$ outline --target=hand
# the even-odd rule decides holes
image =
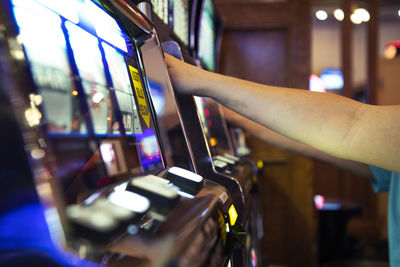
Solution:
[[[176,90],[180,93],[185,94],[198,95],[202,95],[201,90],[201,85],[204,80],[209,73],[197,67],[183,62],[170,55],[165,53],[165,59],[168,71],[173,85]]]

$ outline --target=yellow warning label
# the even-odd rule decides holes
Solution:
[[[140,77],[139,73],[137,69],[129,65],[128,64],[130,73],[132,79],[135,91],[139,106],[138,108],[140,114],[148,127],[150,127],[150,114],[145,97]]]

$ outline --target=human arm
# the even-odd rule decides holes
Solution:
[[[400,106],[375,106],[363,104],[338,95],[318,93],[294,89],[264,85],[208,72],[166,56],[168,68],[174,87],[182,93],[211,97],[223,105],[264,126],[275,132],[312,147],[335,157],[378,166],[389,170],[400,171],[398,160],[400,156],[400,122],[398,118],[400,114]]]
[[[229,123],[234,126],[240,127],[250,135],[258,139],[279,149],[317,160],[325,162],[342,169],[366,178],[372,179],[372,173],[366,164],[338,158],[329,155],[323,152],[276,133],[263,126],[248,119],[229,109],[223,108],[224,116]]]

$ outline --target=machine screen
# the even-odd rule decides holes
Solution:
[[[203,4],[200,16],[198,50],[198,55],[204,64],[206,68],[212,71],[215,71],[215,39],[216,41],[215,30],[214,17],[215,15],[212,0],[205,0]]]
[[[147,102],[143,95],[141,73],[138,62],[136,47],[122,31],[117,22],[101,8],[90,1],[80,1],[12,0],[12,7],[19,31],[18,40],[22,43],[36,89],[32,95],[39,95],[43,102],[39,107],[44,116],[40,124],[44,126],[55,157],[56,166],[54,176],[61,179],[68,203],[80,202],[102,186],[122,180],[135,175],[164,168],[154,124],[151,117]]]
[[[157,82],[153,81],[149,81],[149,87],[152,100],[158,119],[158,124],[160,128],[160,131],[164,138],[163,146],[165,150],[167,165],[181,167],[186,169],[193,170],[193,168],[185,139],[180,123],[176,108],[174,99],[164,86]]]
[[[108,66],[115,91],[116,98],[119,105],[120,110],[125,131],[125,134],[131,136],[142,133],[142,129],[140,123],[138,112],[133,94],[132,88],[128,72],[123,54],[118,51],[107,44],[105,43],[102,44],[108,64]]]
[[[188,45],[189,41],[189,5],[188,0],[173,0],[173,30],[176,35],[180,38],[185,45]]]
[[[158,144],[157,138],[155,132],[151,129],[146,129],[142,135],[138,136],[140,147],[141,162],[144,169],[157,169],[158,165],[162,163],[160,150]]]
[[[227,153],[233,153],[233,149],[230,144],[227,127],[221,112],[220,108],[216,102],[208,98],[195,96],[195,101],[199,116],[201,124],[209,145],[212,155]]]
[[[70,80],[71,74],[67,54],[65,38],[61,27],[62,21],[60,17],[54,13],[38,5],[31,4],[30,9],[20,7],[24,1],[14,1],[15,6],[14,13],[20,29],[19,38],[24,45],[25,51],[29,57],[32,74],[37,86],[40,90],[46,115],[48,132],[51,134],[78,134],[87,135],[87,130],[78,107],[79,105],[78,98],[72,94],[73,86]]]
[[[109,87],[107,87],[107,83],[99,45],[99,39],[81,28],[70,22],[65,22],[74,57],[82,84],[84,93],[87,100],[93,125],[94,133],[97,135],[105,135],[120,134],[119,127],[114,114],[115,109],[112,105]]]
[[[164,23],[168,25],[168,17],[169,1],[167,0],[151,0],[151,5],[152,3],[154,11],[158,16],[160,18],[161,18]]]

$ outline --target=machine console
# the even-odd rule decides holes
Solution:
[[[76,252],[87,251],[82,257],[108,264],[127,259],[144,266],[149,262],[154,263],[183,261],[184,255],[193,255],[194,249],[203,248],[201,262],[197,261],[198,266],[221,265],[228,250],[226,238],[227,222],[229,218],[227,211],[231,201],[225,189],[195,173],[191,154],[180,122],[179,113],[164,108],[162,101],[176,101],[173,96],[160,89],[165,85],[159,74],[167,72],[153,25],[133,6],[121,0],[93,1],[87,0],[56,1],[32,0],[12,0],[1,4],[2,13],[11,14],[10,22],[14,24],[6,29],[9,40],[11,57],[19,71],[15,73],[16,98],[24,109],[14,111],[25,121],[21,125],[34,176],[40,196],[48,209],[57,209],[68,248]],[[158,245],[160,254],[150,252]],[[197,240],[195,245],[189,245],[191,240]],[[213,258],[214,264],[207,265]],[[184,137],[178,140],[174,136]]]

